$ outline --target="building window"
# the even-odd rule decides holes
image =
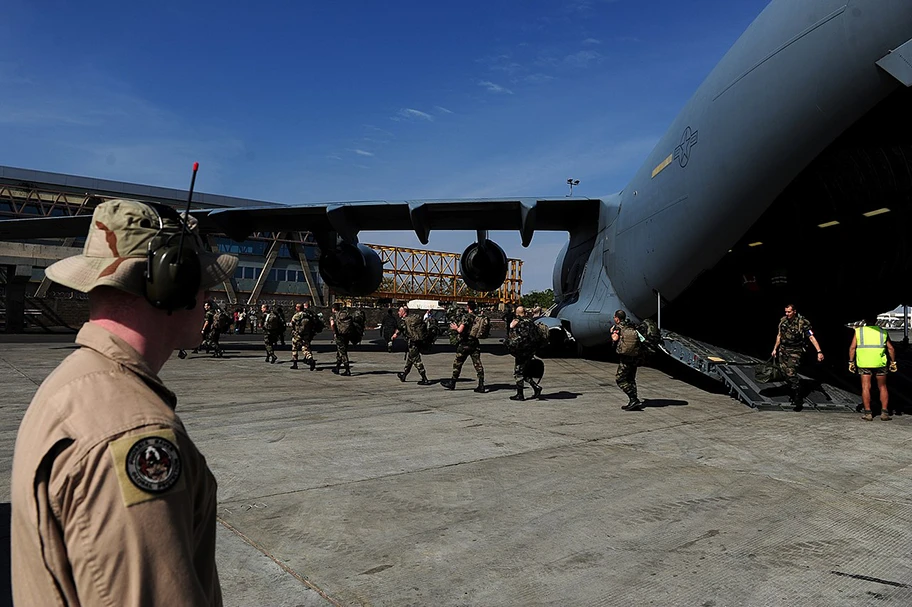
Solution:
[[[234,274],[235,279],[240,279],[244,278],[244,272],[246,268],[239,266],[237,266],[237,267]]]
[[[248,279],[254,279],[255,277],[255,268],[251,267],[244,267],[243,270],[243,278]]]
[[[286,279],[286,270],[283,269],[279,269],[275,271],[276,273],[276,279],[279,281],[285,281]]]

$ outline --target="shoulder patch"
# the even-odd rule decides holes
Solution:
[[[136,435],[128,435],[110,443],[109,448],[120,486],[124,503],[127,507],[156,498],[164,494],[184,489],[185,483],[182,474],[182,462],[175,435],[173,430],[163,429]]]

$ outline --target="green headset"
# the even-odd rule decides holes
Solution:
[[[196,307],[196,299],[201,283],[201,266],[199,256],[195,248],[182,246],[185,235],[194,238],[186,224],[176,210],[168,206],[152,203],[146,204],[156,212],[159,222],[159,233],[149,243],[145,276],[145,297],[153,307],[171,312],[178,309],[192,309]],[[180,231],[166,235],[164,223],[165,218],[171,220],[180,226]],[[175,242],[176,237],[180,238]]]

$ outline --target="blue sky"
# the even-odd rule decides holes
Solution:
[[[611,1],[607,0],[450,2],[374,1],[220,1],[135,3],[118,1],[6,0],[0,31],[0,103],[0,164],[170,187],[187,187],[191,163],[200,161],[197,190],[281,202],[565,195],[568,176],[582,180],[574,194],[596,197],[619,191],[714,65],[766,5],[768,0]],[[523,259],[524,292],[549,288],[553,261],[567,234],[538,233],[526,250],[515,233],[494,233],[509,255]],[[433,233],[428,248],[459,252],[473,239],[472,233]],[[422,247],[412,233],[364,232],[362,242]]]

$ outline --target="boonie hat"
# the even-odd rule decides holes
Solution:
[[[194,230],[185,228],[175,210],[166,209],[161,213],[151,206],[134,200],[117,199],[104,202],[95,208],[82,254],[61,260],[46,268],[45,273],[53,282],[87,293],[98,286],[109,286],[141,297],[145,295],[145,270],[150,243],[153,248],[166,242],[177,243],[182,229],[186,229],[183,246],[198,252],[201,268],[201,289],[208,289],[224,281],[233,274],[238,262],[237,257],[227,254],[217,254],[206,250],[199,236]],[[191,227],[196,223],[191,219]]]

